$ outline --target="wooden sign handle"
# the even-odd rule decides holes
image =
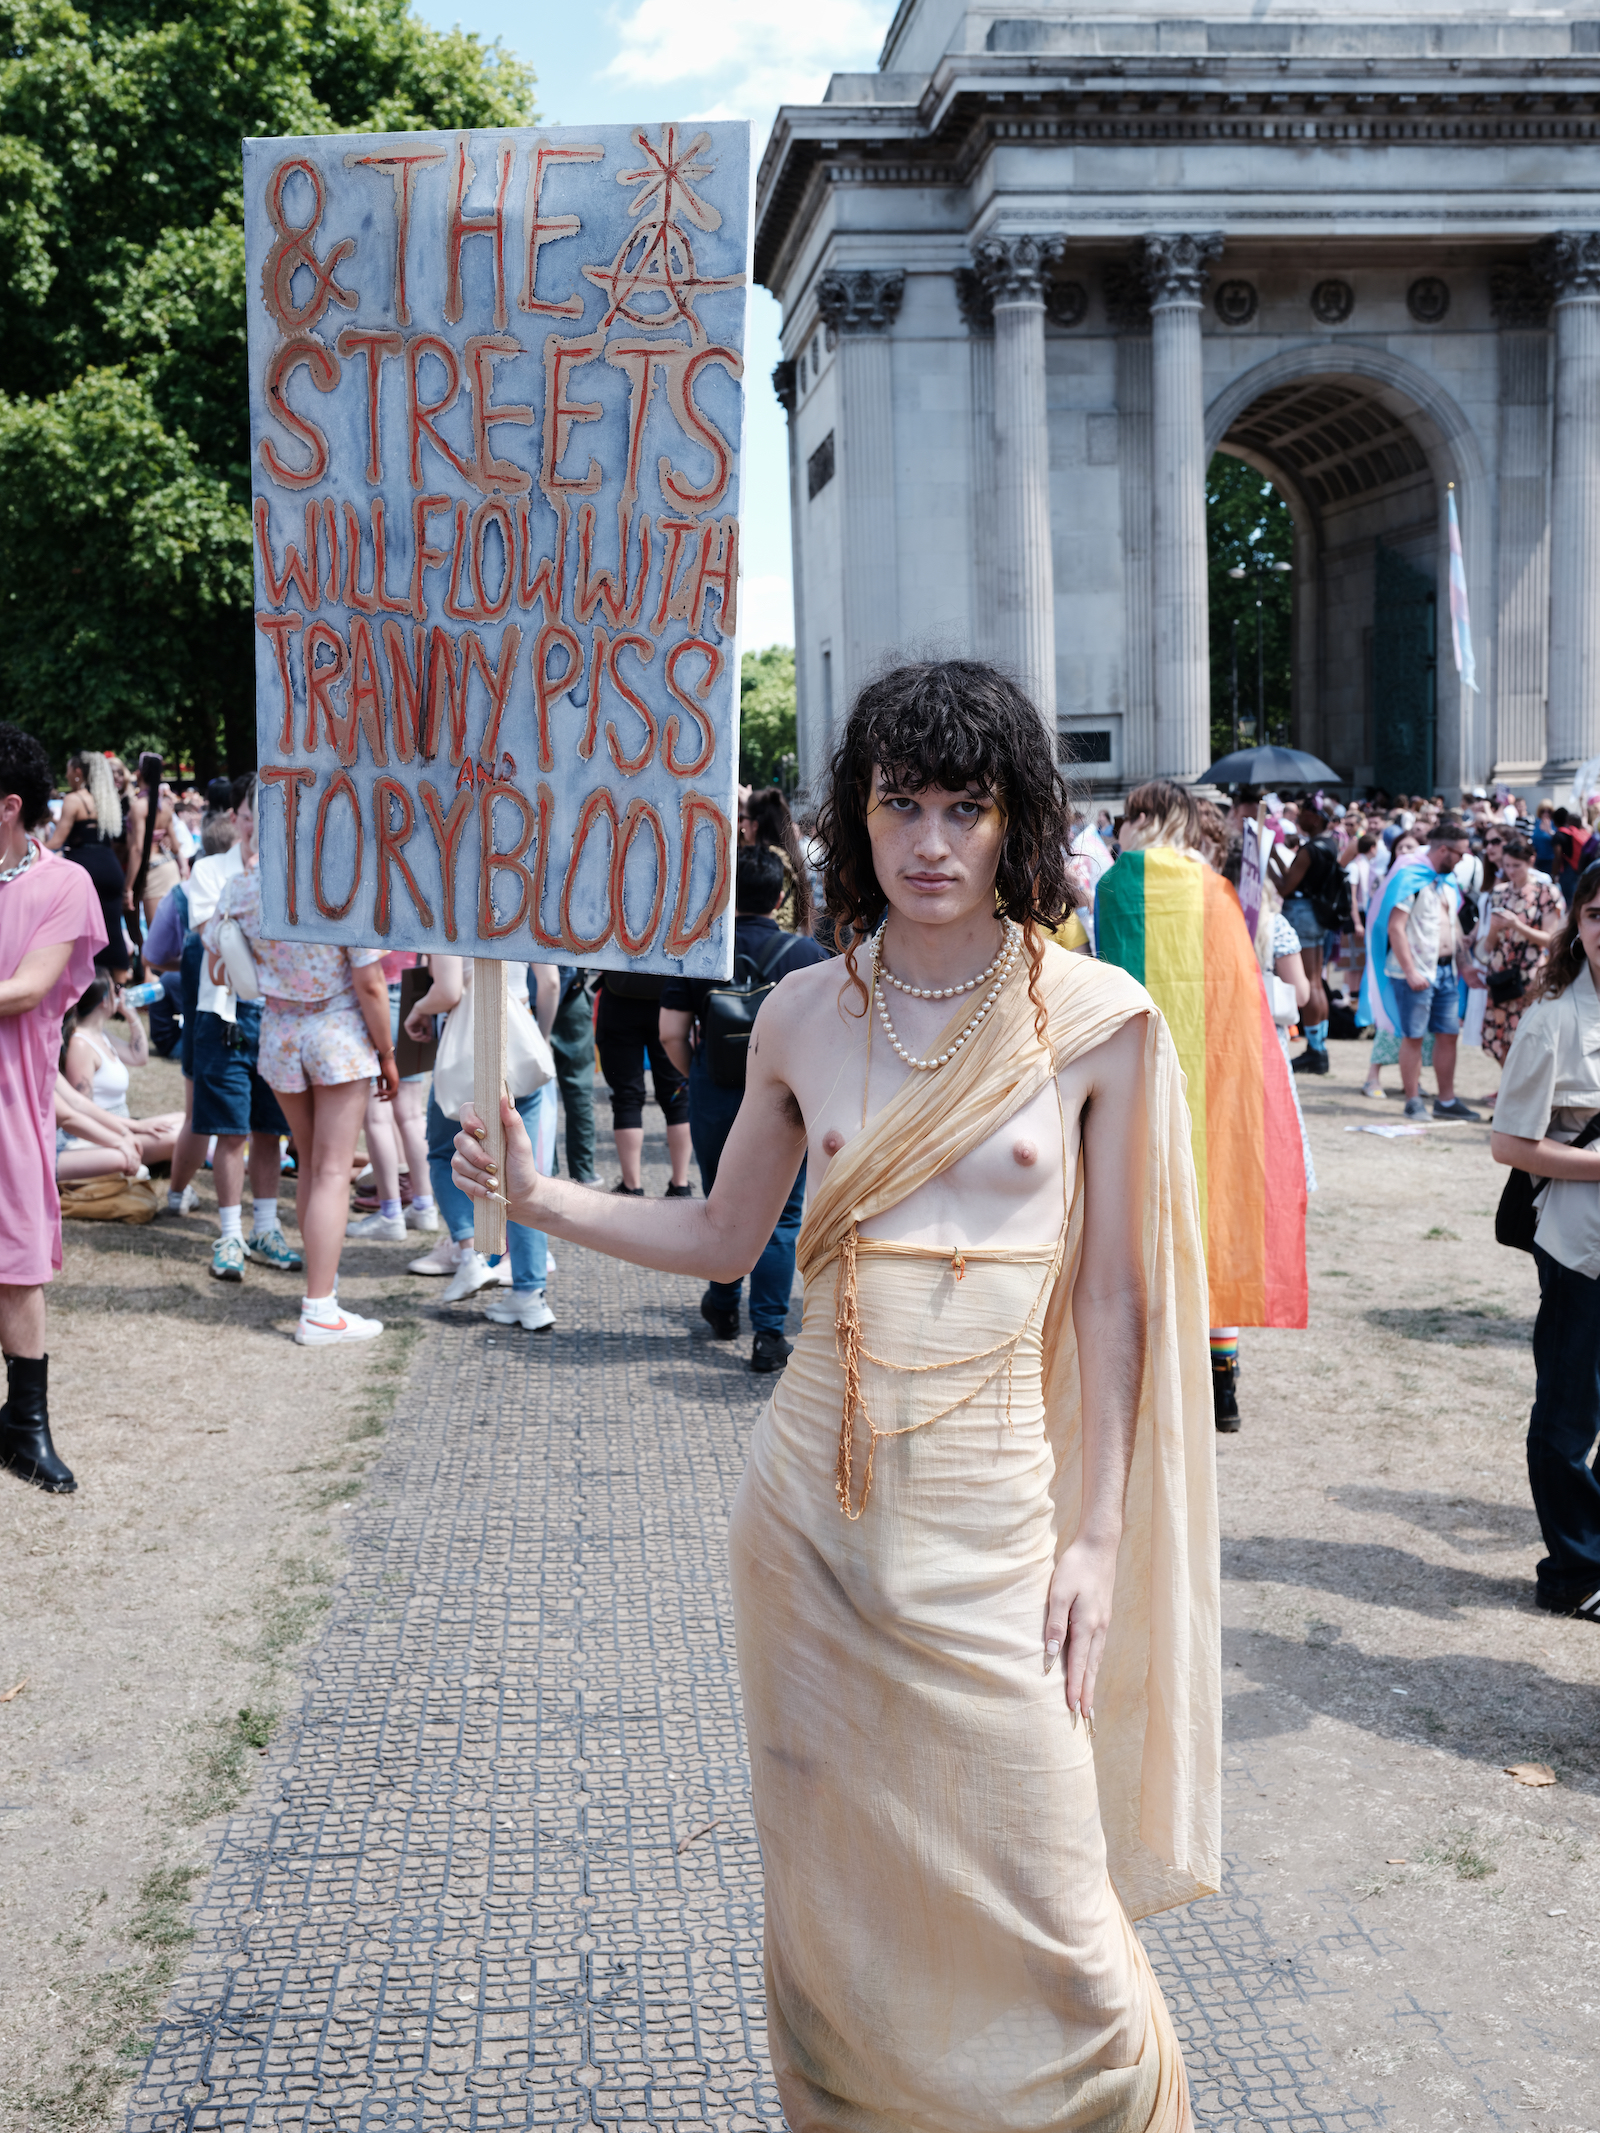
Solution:
[[[473,1028],[474,1106],[485,1127],[484,1145],[505,1194],[505,1136],[499,1108],[505,1079],[505,966],[496,959],[473,958]],[[501,1200],[474,1200],[474,1247],[485,1256],[507,1251],[506,1207]]]

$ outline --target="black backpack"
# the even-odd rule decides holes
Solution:
[[[742,950],[736,955],[734,978],[727,983],[715,985],[706,998],[701,1025],[706,1064],[714,1086],[741,1089],[746,1086],[746,1063],[753,1025],[762,1003],[779,981],[773,974],[777,964],[793,943],[794,937],[779,931],[765,941],[757,953]],[[750,978],[739,977],[741,963],[754,973]]]
[[[1310,867],[1302,890],[1311,904],[1318,922],[1327,930],[1351,930],[1354,924],[1353,903],[1348,876],[1339,865],[1336,852],[1318,838],[1312,842],[1310,849],[1320,863]]]

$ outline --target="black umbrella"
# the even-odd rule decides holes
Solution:
[[[1305,785],[1342,782],[1336,772],[1311,753],[1283,746],[1269,745],[1234,752],[1214,762],[1204,774],[1205,781],[1221,785]]]

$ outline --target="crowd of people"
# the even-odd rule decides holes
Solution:
[[[6,1309],[8,1367],[43,1369],[42,1288],[59,1256],[56,1192],[73,1212],[136,1220],[194,1210],[198,1174],[209,1166],[217,1206],[209,1269],[218,1281],[303,1276],[294,1339],[307,1347],[375,1339],[383,1325],[340,1303],[337,1283],[345,1240],[419,1249],[408,1269],[498,1324],[548,1331],[555,1258],[542,1231],[512,1220],[504,1255],[477,1251],[472,1206],[451,1171],[459,1105],[443,1106],[431,1069],[448,1019],[470,1016],[471,965],[459,957],[272,942],[262,926],[252,777],[175,788],[92,750],[71,757],[61,784],[28,736],[5,728],[3,778],[15,818],[0,886],[32,879],[32,890],[6,895],[10,992],[55,1032],[9,1102],[8,1137],[36,1112],[37,1176],[18,1202],[19,1237],[0,1288],[40,1293]],[[1071,830],[1064,856],[1071,906],[1052,930],[1061,947],[1121,963],[1153,992],[1173,1031],[1190,1090],[1207,1224],[1215,1427],[1236,1430],[1240,1325],[1305,1323],[1303,1196],[1317,1186],[1296,1083],[1330,1071],[1329,1036],[1368,1039],[1362,1095],[1382,1098],[1384,1066],[1397,1064],[1406,1119],[1475,1120],[1453,1086],[1459,1043],[1477,1043],[1504,1068],[1526,1011],[1547,992],[1553,954],[1577,923],[1572,897],[1600,859],[1600,803],[1523,813],[1510,793],[1358,804],[1327,795],[1240,792],[1225,806],[1158,781]],[[665,1129],[669,1200],[711,1194],[742,1102],[755,1011],[783,979],[850,946],[820,908],[827,839],[801,835],[780,790],[741,793],[731,983],[529,964],[525,996],[548,1065],[516,1104],[542,1172],[641,1199],[646,1101],[652,1098]],[[735,1340],[747,1310],[753,1372],[781,1372],[808,1173],[803,1159],[748,1278],[708,1280],[698,1311],[717,1340]],[[1254,940],[1244,932],[1237,893],[1202,903],[1210,1029],[1200,1027],[1154,942],[1185,905],[1183,858],[1238,892],[1250,827],[1261,873]],[[1266,1210],[1228,1202],[1225,1180],[1207,1183],[1204,1148],[1264,1136]],[[178,1056],[184,1108],[135,1116],[129,1085],[154,1049]],[[73,1485],[49,1438],[39,1378],[42,1429],[16,1456],[47,1487]],[[596,1172],[596,1069],[609,1090],[615,1177]],[[37,1001],[19,976],[43,944],[51,980]],[[58,942],[25,932],[44,888]],[[283,1221],[285,1173],[293,1182],[295,1242]],[[1222,1024],[1243,1047],[1224,1060]]]

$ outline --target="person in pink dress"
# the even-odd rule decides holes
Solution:
[[[0,1410],[0,1466],[52,1493],[74,1492],[77,1482],[52,1445],[48,1416],[45,1287],[62,1264],[60,1207],[55,1178],[55,1095],[63,1013],[88,988],[106,932],[93,882],[85,870],[47,851],[30,833],[45,817],[52,784],[51,766],[40,742],[11,724],[0,723],[0,1175],[0,1342],[7,1373],[7,1398]]]

